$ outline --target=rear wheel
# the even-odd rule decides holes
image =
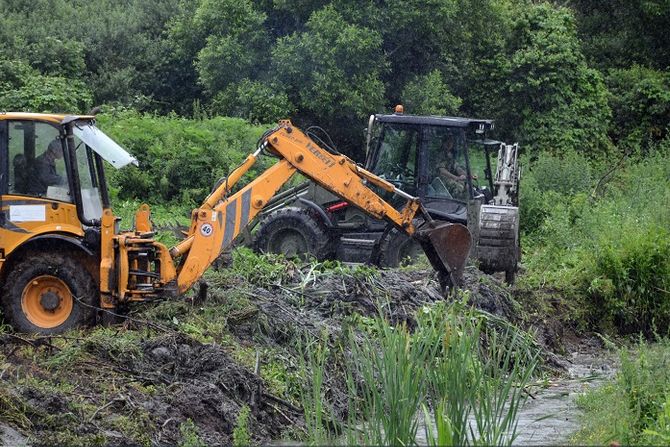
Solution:
[[[89,324],[94,321],[99,295],[95,282],[84,266],[66,253],[29,253],[11,267],[12,269],[5,280],[3,306],[5,316],[14,329],[20,332],[51,334],[60,333],[77,326]]]
[[[308,210],[292,207],[288,207],[274,211],[261,222],[260,227],[255,236],[255,249],[261,252],[282,254],[288,257],[304,257],[312,256],[320,260],[330,257],[332,253],[332,245],[330,236],[326,228],[318,221],[312,215]]]
[[[378,264],[382,267],[397,267],[403,265],[407,265],[414,264],[424,253],[423,249],[419,243],[414,239],[408,236],[394,227],[386,230],[382,236],[379,245]]]

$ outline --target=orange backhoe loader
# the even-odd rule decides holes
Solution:
[[[185,292],[198,280],[218,256],[263,208],[292,175],[299,172],[373,217],[383,219],[420,242],[445,287],[456,283],[460,277],[470,249],[471,237],[466,227],[459,224],[436,224],[419,200],[357,165],[346,156],[323,149],[287,120],[263,135],[256,150],[226,178],[220,181],[198,209],[193,210],[190,228],[182,241],[170,249],[153,238],[149,207],[143,204],[136,214],[135,227],[132,231],[119,231],[119,220],[112,212],[105,182],[103,160],[119,168],[137,161],[96,127],[94,116],[72,116],[14,113],[0,115],[0,262],[1,300],[5,318],[17,330],[25,332],[56,333],[78,325],[92,323],[101,310],[114,310],[133,302],[149,301]],[[278,158],[278,162],[247,184],[236,190],[235,186],[263,152]],[[405,198],[407,204],[399,211],[382,199],[369,185]]]

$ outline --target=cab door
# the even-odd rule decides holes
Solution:
[[[2,211],[4,220],[1,228],[2,234],[1,244],[7,256],[20,245],[34,236],[46,233],[68,233],[78,235],[82,232],[73,201],[70,193],[67,170],[63,158],[62,137],[61,126],[47,122],[34,120],[10,120],[2,120],[3,134],[0,140],[2,158]]]

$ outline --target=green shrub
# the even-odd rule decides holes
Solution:
[[[13,60],[6,60],[0,53],[0,110],[35,112],[68,113],[84,113],[89,109],[92,102],[92,94],[84,82],[63,77],[42,75],[24,62]]]
[[[655,330],[667,334],[670,323],[670,300],[668,296],[670,288],[670,234],[667,229],[650,227],[646,229],[632,229],[627,236],[621,239],[604,241],[594,254],[593,265],[586,273],[593,278],[588,289],[594,305],[594,310],[598,310],[602,317],[609,320],[623,333],[634,333],[642,331],[649,335]]]
[[[180,424],[180,432],[182,436],[182,440],[179,444],[180,447],[204,447],[207,445],[199,436],[197,427],[190,418]]]
[[[189,120],[174,116],[158,117],[130,112],[99,115],[101,128],[136,157],[140,164],[139,168],[129,167],[112,173],[110,181],[117,190],[119,199],[137,199],[152,202],[177,201],[183,203],[201,203],[219,178],[227,175],[243,161],[247,155],[255,150],[257,141],[266,127],[253,126],[241,119],[219,117],[202,120]],[[271,160],[262,160],[242,179],[246,182],[255,177]]]
[[[541,155],[531,168],[522,185],[521,205],[525,255],[524,261],[529,273],[523,281],[534,287],[548,285],[561,289],[565,295],[582,297],[586,305],[575,306],[590,326],[600,330],[634,333],[641,331],[650,336],[654,330],[666,334],[670,323],[670,304],[667,299],[670,282],[670,158],[665,143],[645,158],[626,160],[615,168],[598,187],[598,194],[592,195],[595,187],[596,170],[609,172],[618,160],[613,160],[600,167],[575,154],[563,158]]]

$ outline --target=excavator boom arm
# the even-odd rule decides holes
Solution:
[[[191,227],[185,240],[170,250],[170,255],[174,258],[181,257],[181,263],[177,271],[177,285],[180,292],[184,292],[194,284],[217,257],[261,210],[294,173],[299,172],[373,217],[387,220],[410,236],[417,232],[412,220],[421,212],[430,225],[431,220],[418,199],[399,190],[395,186],[358,166],[346,156],[326,151],[288,121],[283,121],[278,128],[268,134],[259,148],[225,180],[221,181],[199,209],[193,211]],[[446,229],[455,225],[447,224],[437,228],[432,227],[420,240],[433,264],[439,270],[451,273],[453,269],[450,265],[458,261],[463,265],[469,249],[469,233],[465,255],[459,252],[458,259],[453,257],[448,260],[442,256],[444,250],[438,247],[453,238],[454,231],[460,232],[458,237],[462,239],[466,227]],[[253,165],[263,149],[267,150],[278,157],[279,161],[237,192],[231,194],[232,189],[239,180]],[[399,212],[368,187],[367,182],[406,198],[407,204]]]

